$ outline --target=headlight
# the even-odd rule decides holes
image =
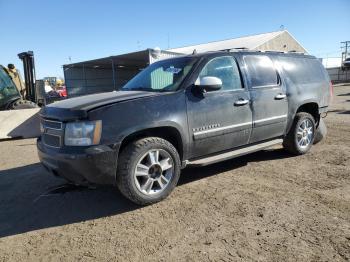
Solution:
[[[42,123],[40,121],[40,130],[41,134],[43,134],[45,130],[44,131],[44,127]]]
[[[103,121],[100,120],[96,121],[90,121],[74,122],[68,123],[66,124],[65,133],[65,145],[70,146],[84,146],[95,145],[99,144],[101,136],[102,128],[102,122]]]

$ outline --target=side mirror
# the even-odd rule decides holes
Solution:
[[[197,79],[195,83],[195,86],[200,88],[203,92],[208,91],[206,92],[212,91],[216,91],[221,89],[222,87],[222,80],[216,77],[208,76],[204,77],[202,77]]]

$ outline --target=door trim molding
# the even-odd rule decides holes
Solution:
[[[207,138],[209,137],[221,135],[234,132],[243,130],[248,128],[249,126],[251,129],[252,125],[252,122],[246,122],[244,123],[243,123],[232,125],[221,127],[195,132],[193,134],[195,140]]]
[[[284,115],[276,116],[262,119],[256,120],[252,122],[248,122],[232,125],[225,126],[206,130],[199,131],[193,133],[194,139],[197,140],[206,138],[214,136],[221,135],[229,133],[243,130],[249,127],[253,127],[257,124],[260,124],[266,122],[270,122],[274,120],[285,119],[286,119],[288,115],[286,114]],[[282,121],[277,121],[280,122]]]
[[[261,119],[253,121],[253,128],[257,126],[262,126],[266,124],[270,124],[278,122],[282,122],[286,120],[288,116],[289,115],[285,114],[283,115],[282,115],[266,118]],[[270,123],[265,123],[268,122]]]

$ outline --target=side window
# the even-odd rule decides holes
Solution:
[[[316,59],[308,58],[304,58],[302,56],[298,57],[279,57],[279,63],[282,67],[284,71],[291,81],[297,84],[318,83],[327,81],[328,83],[327,76],[323,70],[321,63]]]
[[[211,60],[206,64],[199,75],[200,78],[208,76],[212,76],[221,79],[223,85],[222,90],[232,90],[241,89],[242,87],[240,75],[238,67],[233,57],[226,56],[224,57],[218,57]]]
[[[244,57],[244,60],[247,66],[248,72],[248,77],[250,80],[252,87],[258,87],[267,86],[278,85],[278,78],[276,70],[273,64],[273,63],[269,57],[260,55],[248,55]]]

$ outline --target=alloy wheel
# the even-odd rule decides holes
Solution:
[[[304,149],[305,148],[309,146],[313,138],[314,134],[313,126],[311,120],[307,119],[304,119],[300,124],[297,130],[297,142],[300,148]]]
[[[134,173],[134,177],[137,188],[141,193],[148,195],[156,194],[162,192],[169,184],[173,176],[174,172],[174,164],[172,159],[169,153],[162,149],[151,149],[141,157],[136,166]]]

